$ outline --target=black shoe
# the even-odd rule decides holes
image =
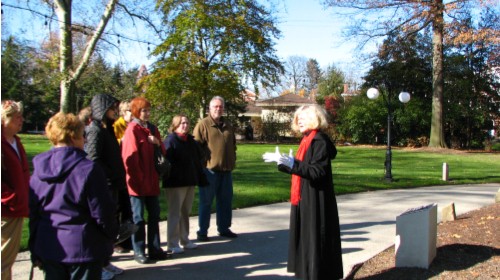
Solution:
[[[233,232],[232,231],[228,229],[228,230],[222,233],[219,233],[219,236],[231,238],[236,238],[239,236]]]
[[[207,235],[199,234],[197,236],[197,240],[200,242],[205,242],[209,241],[209,239]]]
[[[134,259],[137,263],[142,264],[146,264],[150,263],[149,259],[144,255],[142,254],[138,254],[134,256]]]
[[[172,254],[168,254],[168,252],[161,251],[161,252],[150,254],[149,255],[149,259],[154,261],[158,261],[170,259],[172,256]]]

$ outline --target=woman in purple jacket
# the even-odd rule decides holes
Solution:
[[[84,140],[84,124],[73,114],[58,113],[50,119],[46,127],[46,133],[54,148],[33,158],[34,172],[30,181],[30,235],[29,246],[34,264],[44,269],[45,279],[100,279],[103,262],[109,259],[113,251],[113,242],[117,234],[118,227],[115,217],[115,205],[107,189],[106,178],[102,169],[94,162],[86,158],[86,154],[83,150]]]

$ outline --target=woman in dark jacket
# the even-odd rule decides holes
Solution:
[[[127,197],[119,196],[119,192],[126,192],[125,170],[118,141],[115,134],[113,125],[118,116],[118,110],[119,100],[108,94],[99,94],[92,97],[91,104],[92,120],[86,129],[86,140],[85,149],[89,159],[99,164],[105,172],[108,184],[108,189],[117,205],[116,219],[121,223],[119,239],[124,240],[124,235],[130,236],[137,227],[131,223],[132,213],[130,201]],[[102,280],[112,279],[116,275],[123,273],[123,270],[110,263],[105,263],[102,274]]]
[[[264,154],[264,161],[277,161],[279,171],[292,174],[291,198],[290,235],[287,271],[295,273],[296,278],[307,279],[341,279],[343,275],[340,229],[338,212],[333,185],[331,162],[335,157],[337,152],[334,145],[326,134],[322,130],[328,127],[325,111],[319,105],[301,106],[295,113],[292,125],[292,129],[304,134],[295,158],[290,155],[281,155],[277,152]]]
[[[172,165],[170,176],[163,178],[163,185],[166,189],[166,194],[168,206],[168,217],[167,232],[168,250],[174,253],[183,253],[184,249],[193,249],[198,246],[189,239],[189,217],[194,199],[195,190],[195,186],[200,184],[200,177],[204,175],[201,163],[201,157],[197,143],[189,132],[189,119],[184,115],[180,114],[175,116],[172,120],[169,136],[165,139],[164,144],[166,148],[167,158]]]
[[[118,116],[118,108],[119,100],[108,94],[98,94],[92,98],[91,105],[92,117],[92,121],[86,130],[86,140],[85,149],[89,159],[99,164],[105,172],[108,180],[109,189],[116,200],[117,198],[119,189],[126,189],[125,174],[125,170],[121,156],[120,147],[115,135],[113,126],[114,122]],[[129,220],[131,215],[130,203],[128,203]]]
[[[50,119],[46,127],[46,133],[54,148],[33,158],[34,172],[30,181],[30,199],[29,203],[30,213],[30,232],[29,247],[35,264],[40,264],[44,271],[45,279],[100,279],[103,263],[108,260],[113,251],[113,241],[117,234],[118,228],[115,218],[115,205],[107,189],[106,177],[101,167],[86,158],[86,154],[83,150],[84,140],[84,124],[73,114],[58,113]]]

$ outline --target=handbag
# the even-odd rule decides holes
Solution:
[[[160,146],[156,145],[154,145],[154,160],[155,168],[158,173],[160,177],[167,178],[169,177],[171,169],[171,164],[166,157],[162,152]],[[155,134],[156,130],[155,126],[154,126],[148,122],[148,127],[153,135]]]
[[[155,166],[156,170],[160,176],[160,177],[167,178],[169,177],[171,169],[171,164],[163,154],[160,147],[156,145],[155,144],[154,151],[154,158]]]

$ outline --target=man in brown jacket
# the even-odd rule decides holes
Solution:
[[[233,188],[232,171],[235,167],[236,155],[236,143],[234,129],[222,116],[224,112],[224,99],[219,96],[214,96],[210,102],[209,111],[209,116],[199,121],[194,129],[193,134],[195,138],[200,144],[203,151],[206,164],[205,173],[209,183],[207,186],[200,186],[199,191],[199,229],[197,233],[197,240],[203,242],[209,240],[207,234],[210,223],[211,207],[215,196],[216,198],[216,211],[217,229],[220,236],[235,238],[238,236],[230,230],[232,218],[232,208]]]

